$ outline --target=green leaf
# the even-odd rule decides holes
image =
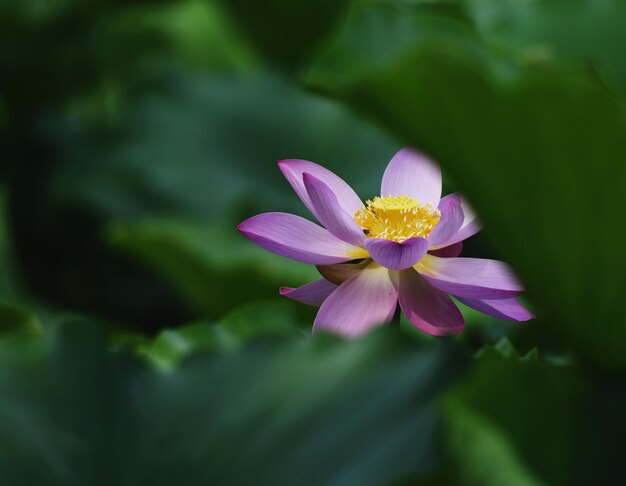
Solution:
[[[536,347],[532,349],[522,357],[508,337],[502,337],[494,346],[486,345],[477,352],[477,357],[483,357],[485,354],[496,353],[506,358],[516,358],[523,362],[532,360],[534,361],[539,360],[539,353]]]
[[[474,20],[476,27],[488,41],[511,50],[531,62],[548,62],[555,59],[568,61],[591,60],[601,66],[610,76],[624,84],[626,80],[626,63],[624,59],[622,47],[626,41],[626,37],[621,20],[626,14],[626,4],[618,0],[608,0],[600,2],[590,2],[579,0],[537,0],[530,2],[515,0],[464,0],[459,3],[467,7],[467,13]]]
[[[227,20],[217,0],[189,0],[171,3],[151,14],[141,13],[141,19],[143,24],[149,23],[166,31],[172,42],[171,50],[176,59],[194,68],[206,68],[245,71],[259,64],[247,44],[236,33]]]
[[[227,314],[216,324],[210,324],[206,322],[199,322],[173,329],[164,330],[146,347],[142,342],[139,347],[141,354],[145,356],[157,366],[165,370],[170,370],[185,358],[200,351],[211,350],[234,350],[256,338],[293,337],[301,334],[297,327],[297,319],[294,307],[294,303],[286,301],[257,301],[243,306]]]
[[[353,115],[340,104],[306,92],[286,80],[269,73],[262,72],[238,75],[191,76],[176,72],[166,90],[139,98],[120,130],[122,141],[100,138],[93,140],[84,133],[60,146],[65,161],[54,174],[52,190],[57,199],[70,206],[86,206],[104,218],[129,219],[177,216],[207,220],[215,224],[236,224],[258,211],[286,211],[306,214],[306,210],[282,175],[276,164],[277,159],[303,157],[320,163],[339,174],[365,195],[377,193],[381,174],[364,171],[363,166],[369,162],[389,158],[398,144]]]
[[[534,486],[546,483],[537,479],[519,456],[515,446],[505,432],[500,429],[484,417],[458,404],[448,403],[447,408],[447,428],[449,453],[454,458],[456,473],[449,473],[456,478],[456,484],[466,484],[470,485],[479,484],[486,486],[496,486],[505,484],[512,486]]]
[[[239,342],[244,343],[253,338],[264,336],[291,336],[302,335],[297,326],[298,318],[295,307],[299,304],[286,300],[255,301],[238,308],[221,318],[219,322],[219,327]],[[306,333],[310,335],[311,323],[308,323]]]
[[[0,302],[0,379],[6,373],[10,375],[11,371],[6,369],[6,364],[15,362],[27,365],[37,360],[41,353],[43,342],[42,338],[43,330],[38,317],[28,309],[11,304]]]
[[[195,352],[202,350],[220,349],[229,345],[228,339],[221,338],[219,329],[207,323],[198,323],[184,326],[177,329],[167,329],[160,332],[153,342],[146,346],[140,346],[141,353],[157,367],[164,370],[170,370],[184,358]]]
[[[46,336],[35,361],[26,363],[13,359],[3,364],[0,375],[0,451],[0,475],[8,484],[170,484],[177,482],[188,484],[381,484],[398,477],[425,471],[433,466],[437,418],[435,401],[462,369],[464,360],[443,341],[427,346],[418,345],[392,329],[382,329],[362,340],[344,341],[327,336],[257,341],[234,350],[199,353],[164,374],[123,352],[111,353],[104,351],[105,337],[101,328],[83,320],[68,321]]]
[[[0,302],[0,333],[16,333],[39,334],[41,333],[42,329],[37,317],[25,309],[12,305]]]
[[[248,37],[251,45],[271,61],[288,66],[298,65],[330,33],[338,22],[345,15],[350,0],[319,0],[313,3],[301,0],[267,0],[260,9],[256,8],[258,4],[253,0],[223,0],[222,4]]]
[[[573,465],[587,447],[577,439],[582,432],[582,424],[594,422],[598,419],[584,407],[586,386],[586,380],[580,369],[574,366],[557,366],[535,359],[520,359],[516,352],[511,352],[510,342],[508,352],[502,353],[503,344],[481,354],[472,370],[461,384],[447,396],[444,403],[445,425],[446,471],[455,471],[457,484],[571,484],[593,472],[594,466],[585,462]]]

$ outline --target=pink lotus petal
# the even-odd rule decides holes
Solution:
[[[348,244],[334,236],[325,229],[305,219],[295,215],[284,213],[265,213],[250,218],[239,225],[237,229],[252,242],[274,253],[296,260],[312,264],[332,264],[355,259],[354,252],[364,252],[359,248]]]
[[[399,283],[399,298],[400,306],[410,322],[416,327],[424,332],[434,336],[455,335],[463,330],[464,323],[463,316],[452,300],[448,296],[431,285],[413,269],[409,269],[400,272]]]
[[[325,300],[338,286],[324,279],[320,279],[297,288],[282,287],[279,291],[281,295],[304,304],[319,307]]]
[[[326,184],[335,195],[339,204],[348,214],[352,215],[364,205],[361,200],[349,185],[338,176],[332,172],[317,164],[308,161],[296,159],[280,160],[278,165],[283,174],[303,202],[316,218],[318,217],[316,210],[310,199],[304,184],[303,175],[305,172],[313,176]]]
[[[458,242],[447,246],[436,249],[431,249],[428,253],[435,256],[443,258],[453,258],[457,257],[461,254],[463,247],[463,242]]]
[[[468,202],[463,196],[459,194],[461,198],[461,204],[464,214],[464,221],[462,227],[466,227],[470,223],[477,221],[478,218],[475,212]],[[459,193],[454,193],[457,194]]]
[[[505,264],[496,260],[465,258],[441,258],[431,255],[426,255],[414,268],[434,286],[441,290],[460,297],[483,299],[497,299],[517,296],[523,289],[510,268]]]
[[[482,226],[474,211],[463,197],[458,193],[453,193],[442,198],[442,202],[451,197],[460,198],[460,202],[464,215],[464,220],[458,232],[450,237],[447,241],[440,245],[439,248],[460,242],[472,236],[481,230]]]
[[[446,244],[448,245],[463,241],[469,238],[477,233],[482,229],[482,225],[478,219],[474,219],[474,220],[461,227],[461,228]]]
[[[421,204],[430,203],[435,207],[439,204],[442,187],[442,180],[440,168],[423,154],[410,147],[404,147],[391,160],[384,173],[381,188],[381,196],[400,196],[405,194],[418,200]]]
[[[444,197],[441,201],[438,208],[441,213],[441,219],[428,237],[431,248],[438,248],[447,243],[453,236],[457,234],[463,223],[464,219],[464,214],[461,205],[461,201],[460,196],[452,195]]]
[[[314,332],[324,331],[350,337],[355,337],[363,334],[375,326],[386,323],[392,319],[397,306],[398,293],[392,281],[388,270],[372,263],[365,269],[339,286],[323,303],[317,315],[313,328]]]
[[[366,248],[373,260],[379,264],[389,269],[396,270],[402,270],[411,267],[421,260],[427,252],[430,244],[426,238],[418,237],[408,239],[401,243],[389,240],[376,238],[368,238],[365,243]]]
[[[457,297],[460,302],[478,311],[501,319],[520,322],[527,321],[535,316],[523,306],[514,298],[491,300],[484,300],[463,298]]]
[[[317,217],[324,227],[334,235],[344,241],[359,246],[363,246],[365,238],[365,234],[353,218],[340,205],[333,191],[323,182],[310,174],[305,172],[303,175],[304,184],[311,203]]]

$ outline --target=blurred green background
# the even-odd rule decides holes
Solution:
[[[626,29],[626,4],[617,0],[320,0],[316,2],[293,0],[3,0],[0,7],[0,484],[161,484],[390,484],[533,485],[612,484],[618,481],[626,427],[626,254],[622,250],[626,201]],[[435,339],[416,332],[405,322],[350,342],[329,336],[309,336],[315,310],[277,297],[278,286],[297,286],[316,278],[316,270],[255,248],[234,230],[244,218],[265,211],[306,212],[274,163],[283,158],[314,160],[344,177],[364,199],[375,195],[387,160],[407,142],[422,148],[443,166],[445,192],[463,190],[485,223],[485,230],[467,242],[463,255],[504,259],[514,267],[528,289],[527,302],[538,318],[522,324],[499,321],[465,309],[466,331],[455,338]]]

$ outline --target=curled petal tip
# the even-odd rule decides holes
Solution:
[[[240,232],[241,233],[246,233],[246,231],[245,227],[248,220],[245,220],[236,226],[236,230]]]
[[[276,164],[279,169],[284,176],[288,178],[288,174],[291,172],[290,167],[289,160],[287,160],[281,159],[276,162]]]
[[[534,318],[534,314],[514,298],[500,299],[476,299],[458,298],[459,301],[465,305],[485,314],[490,315],[505,320],[517,322],[523,322],[528,321]]]
[[[240,223],[236,226],[236,230],[243,235],[247,237],[255,235],[256,233],[254,230],[255,221],[259,215],[253,216],[247,219]]]
[[[526,322],[535,319],[536,317],[533,313],[529,312],[527,314],[522,317],[522,315],[514,318],[509,319],[516,322]]]

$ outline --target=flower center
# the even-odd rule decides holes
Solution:
[[[416,199],[403,195],[398,197],[389,195],[385,197],[376,197],[372,200],[366,201],[365,205],[355,213],[354,219],[368,237],[378,238],[401,242],[413,237],[427,237],[439,221],[441,216],[440,212],[429,203],[422,205]]]

